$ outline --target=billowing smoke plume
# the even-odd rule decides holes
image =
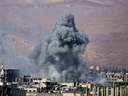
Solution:
[[[54,77],[58,80],[65,82],[76,81],[80,82],[81,81],[86,81],[90,80],[89,78],[93,79],[89,76],[88,77],[88,72],[85,64],[82,59],[79,55],[85,52],[85,48],[89,42],[89,40],[87,36],[83,33],[78,31],[76,27],[75,26],[74,17],[72,14],[68,13],[65,13],[58,16],[58,20],[55,22],[52,28],[52,29],[54,32],[53,34],[45,36],[42,43],[36,46],[32,52],[31,51],[28,57],[34,61],[34,62],[38,67],[38,71],[41,76],[49,78]]]

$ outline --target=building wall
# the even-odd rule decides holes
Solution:
[[[107,81],[112,82],[128,82],[128,73],[110,73],[100,72],[102,73],[98,73],[98,77],[107,79]]]
[[[74,93],[63,93],[63,96],[75,96]]]
[[[13,82],[11,81],[16,79],[14,78],[20,77],[20,70],[18,69],[4,69],[5,80],[8,82]]]
[[[37,96],[37,93],[26,93],[26,96]]]
[[[24,90],[15,90],[12,92],[12,96],[26,96],[26,91]]]
[[[69,87],[74,87],[74,83],[59,83],[63,85],[67,85]]]
[[[30,93],[31,92],[37,92],[37,88],[25,88],[23,89]]]
[[[75,96],[82,96],[82,94],[80,94],[76,93]]]
[[[17,85],[16,84],[12,84],[11,86],[12,92],[12,96],[26,96],[26,90],[19,90],[17,89]]]
[[[47,94],[43,93],[38,93],[37,96],[63,96],[63,94],[49,94],[45,93]],[[65,96],[67,96],[66,94]]]

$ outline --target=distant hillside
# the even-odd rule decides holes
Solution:
[[[124,5],[127,6],[128,4],[128,0],[86,0],[88,1],[102,4],[109,5],[124,6]]]
[[[126,68],[128,68],[128,58],[127,60],[128,52],[128,7],[124,5],[120,7],[120,6],[113,5],[115,6],[108,6],[109,5],[109,4],[96,0],[93,2],[89,0],[90,1],[79,0],[81,1],[74,0],[61,3],[63,5],[57,5],[58,3],[51,4],[50,6],[46,6],[39,4],[32,5],[28,4],[24,5],[25,4],[17,5],[11,5],[1,6],[0,9],[0,60],[4,61],[5,67],[21,68],[23,73],[25,69],[28,70],[33,70],[34,67],[30,67],[32,66],[29,61],[27,57],[28,53],[33,49],[35,45],[40,43],[43,39],[43,36],[52,33],[52,27],[54,23],[57,19],[57,16],[63,13],[68,12],[74,14],[75,18],[76,26],[80,32],[83,32],[89,36],[90,42],[87,47],[85,52],[83,55],[83,57],[87,63],[88,66],[92,65],[111,66],[119,66],[123,65]],[[97,4],[94,6],[92,6],[88,4]],[[87,3],[83,6],[85,2],[90,2],[92,3]],[[107,6],[106,6],[102,6],[106,4]],[[121,1],[124,2],[123,0]],[[73,2],[75,3],[70,3]]]
[[[46,5],[47,4],[51,6],[52,5],[81,5],[86,6],[84,5],[89,6],[104,6],[108,5],[117,6],[127,6],[128,4],[128,0],[1,0],[0,2],[0,6],[9,5],[25,4],[32,4],[33,5],[38,4],[42,4]]]

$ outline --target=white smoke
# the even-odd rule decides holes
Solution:
[[[42,43],[36,46],[34,49],[28,56],[30,59],[34,60],[34,62],[37,66],[38,73],[43,77],[45,77],[49,78],[54,77],[59,81],[68,82],[72,81],[76,81],[80,82],[81,81],[85,81],[85,82],[90,80],[89,78],[87,69],[85,64],[82,59],[79,55],[85,52],[85,48],[89,42],[89,40],[87,36],[83,33],[78,31],[76,27],[75,26],[74,17],[72,14],[68,13],[65,13],[58,16],[58,19],[54,24],[52,28],[52,29],[54,33],[50,35],[45,36]]]

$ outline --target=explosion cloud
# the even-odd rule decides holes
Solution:
[[[85,81],[94,80],[92,76],[88,76],[88,72],[85,64],[82,59],[79,55],[85,52],[85,48],[89,42],[89,38],[83,33],[78,31],[76,27],[75,26],[74,17],[75,16],[69,13],[64,13],[64,14],[59,15],[57,20],[54,24],[52,28],[52,29],[54,33],[50,35],[48,35],[43,38],[43,42],[35,47],[33,51],[32,50],[28,56],[30,59],[34,60],[34,62],[38,67],[38,72],[41,76],[49,78],[54,77],[59,81],[68,82],[73,81],[82,82],[80,81]]]

